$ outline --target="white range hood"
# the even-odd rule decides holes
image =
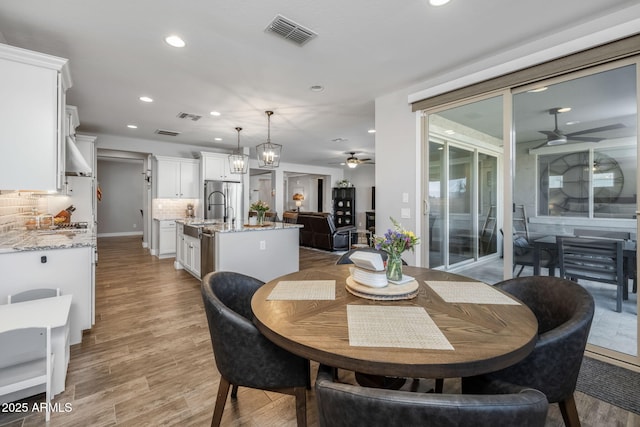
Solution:
[[[69,136],[66,139],[66,159],[65,176],[84,176],[91,177],[93,172],[91,167],[82,154],[76,145],[74,139]]]

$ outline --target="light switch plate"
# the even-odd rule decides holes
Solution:
[[[407,193],[402,193],[402,202],[404,203],[408,203],[409,201],[409,194]]]
[[[401,218],[407,218],[405,219],[411,218],[410,213],[410,208],[401,208]]]

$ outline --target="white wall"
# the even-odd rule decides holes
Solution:
[[[140,211],[143,207],[143,188],[145,184],[142,174],[144,170],[142,160],[108,160],[98,159],[98,181],[102,190],[102,201],[98,202],[98,225],[97,230],[99,236],[112,235],[125,235],[138,234],[143,235],[143,218]]]
[[[376,230],[379,235],[385,230],[392,227],[390,216],[399,222],[407,229],[413,231],[420,237],[420,213],[417,209],[419,197],[419,172],[420,156],[417,127],[416,123],[417,115],[412,113],[407,101],[408,90],[393,93],[376,99],[375,116],[376,137],[375,174],[376,198]],[[403,259],[410,265],[419,265],[421,245],[416,248],[415,254],[410,252],[404,254]],[[402,209],[408,209],[409,218],[402,218]],[[407,202],[402,201],[405,194]]]

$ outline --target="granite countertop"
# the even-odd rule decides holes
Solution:
[[[303,228],[303,225],[299,224],[294,224],[279,222],[270,222],[266,223],[262,226],[254,226],[246,224],[238,225],[232,227],[230,223],[221,223],[220,220],[206,220],[199,218],[190,218],[186,219],[179,219],[175,222],[196,227],[202,228],[205,233],[228,233],[252,231],[260,231],[277,229],[298,228]]]
[[[61,249],[83,247],[96,247],[96,235],[94,229],[70,229],[48,230],[15,230],[0,235],[0,253],[4,253],[26,251]]]

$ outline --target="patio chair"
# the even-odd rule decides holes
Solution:
[[[603,283],[613,284],[617,287],[616,304],[616,312],[622,312],[622,300],[627,298],[628,286],[625,286],[627,280],[624,269],[622,241],[596,238],[568,237],[556,236],[560,262],[560,276],[575,281],[581,279]]]

